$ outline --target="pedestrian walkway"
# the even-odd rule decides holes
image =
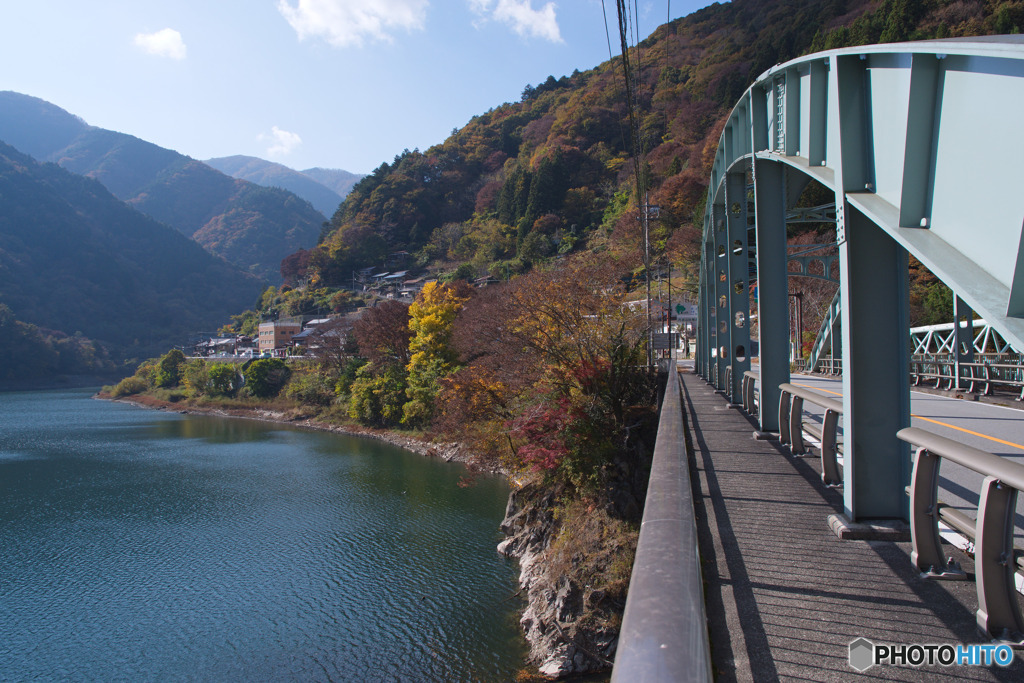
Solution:
[[[878,644],[987,644],[975,624],[977,602],[974,581],[944,582],[920,578],[910,560],[910,544],[880,541],[840,541],[829,528],[827,516],[842,511],[841,492],[823,487],[816,458],[793,458],[775,442],[754,440],[755,424],[699,377],[683,371],[684,410],[699,494],[696,499],[713,666],[718,681],[983,680],[1024,681],[1024,651],[1019,651],[1011,667],[875,666],[860,674],[849,665],[849,643],[862,637]],[[948,550],[973,578],[973,561],[956,550]]]

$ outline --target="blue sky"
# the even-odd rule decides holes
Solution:
[[[300,169],[319,166],[365,173],[409,147],[424,149],[441,141],[475,115],[508,101],[518,101],[525,85],[589,69],[609,58],[601,0],[138,0],[0,0],[0,88],[43,98],[100,127],[125,132],[199,159],[238,154],[257,156]],[[659,25],[711,3],[704,1],[636,0],[640,36],[645,37]],[[614,55],[618,53],[614,1],[605,0]]]

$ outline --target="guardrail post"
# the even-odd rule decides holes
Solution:
[[[957,390],[962,389],[961,380],[961,369],[963,365],[973,363],[975,359],[975,351],[973,343],[973,309],[956,294],[954,294],[954,306],[955,328],[953,332],[953,339],[955,346],[955,381],[952,389]]]
[[[914,464],[910,492],[910,520],[912,543],[911,560],[920,571],[932,577],[944,577],[953,573],[962,577],[963,573],[955,563],[950,563],[942,550],[938,524],[938,490],[940,458],[924,448],[918,448]]]
[[[791,395],[785,391],[781,391],[778,409],[778,418],[780,433],[780,443],[784,445],[789,444],[791,440],[790,433],[790,429]],[[764,395],[764,382],[762,378],[762,398]]]
[[[802,428],[803,398],[794,394],[791,396],[789,416],[789,432],[791,447],[791,453],[794,455],[799,455],[806,452],[803,439]]]
[[[1014,581],[1013,535],[1017,490],[999,481],[996,477],[988,476],[983,481],[981,499],[978,511],[978,524],[975,551],[977,564],[976,575],[979,603],[977,614],[978,627],[994,637],[1010,640],[1019,640],[1024,632],[1024,621],[1018,604]]]
[[[744,403],[747,413],[752,416],[758,421],[759,428],[762,424],[759,413],[759,403],[757,399],[757,392],[755,385],[758,379],[751,370],[744,373]]]
[[[838,486],[842,484],[842,477],[839,470],[837,458],[838,446],[838,439],[837,434],[839,418],[839,413],[828,408],[825,412],[822,430],[821,457],[822,471],[822,479],[827,486]]]

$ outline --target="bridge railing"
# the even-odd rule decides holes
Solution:
[[[993,361],[982,359],[978,362],[959,362],[961,370],[961,385],[968,384],[968,391],[991,395],[995,387],[1005,387],[1015,392],[1019,390],[1020,394],[1016,400],[1024,402],[1024,367],[1019,363]],[[955,389],[956,362],[952,357],[930,356],[912,358],[910,365],[911,381],[916,386],[920,386],[922,381],[933,383],[936,389]]]
[[[779,384],[781,393],[779,407],[780,443],[789,444],[792,454],[797,455],[807,452],[802,433],[806,431],[820,440],[820,454],[822,470],[822,481],[829,486],[838,486],[842,484],[842,477],[838,462],[838,454],[842,449],[838,437],[838,429],[843,410],[842,402],[811,390],[787,383]],[[823,422],[819,427],[816,423],[803,421],[803,404],[805,400],[819,406],[825,410]]]
[[[843,412],[842,402],[811,390],[787,383],[779,384],[780,394],[778,421],[780,429],[779,440],[784,445],[789,445],[791,453],[798,455],[808,452],[802,435],[806,431],[819,440],[823,482],[830,486],[842,485],[842,477],[839,469],[838,455],[843,449],[838,437],[839,422]],[[755,385],[759,380],[759,375],[752,371],[746,371],[742,379],[741,392],[743,409],[751,416],[758,417],[759,400]],[[825,409],[824,419],[821,425],[803,420],[803,404],[805,400]]]
[[[975,576],[978,598],[977,625],[993,638],[1018,643],[1024,642],[1024,622],[1018,602],[1014,574],[1024,568],[1023,552],[1013,546],[1016,497],[1024,487],[1024,465],[917,428],[904,428],[897,433],[898,438],[917,447],[909,495],[913,550],[911,558],[919,570],[934,578],[965,578],[964,572],[944,555],[938,525],[941,520],[975,543]],[[984,475],[976,519],[938,501],[939,468],[942,460],[948,460]]]
[[[711,664],[697,534],[688,461],[686,453],[680,379],[674,369],[669,375],[662,406],[645,507],[612,676],[613,683],[629,682],[712,681]]]

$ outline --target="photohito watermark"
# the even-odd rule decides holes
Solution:
[[[1014,651],[1011,646],[1004,644],[975,644],[971,645],[959,644],[877,644],[864,638],[858,638],[849,644],[849,665],[861,673],[876,665],[905,666],[994,666],[1007,667],[1014,661]]]

